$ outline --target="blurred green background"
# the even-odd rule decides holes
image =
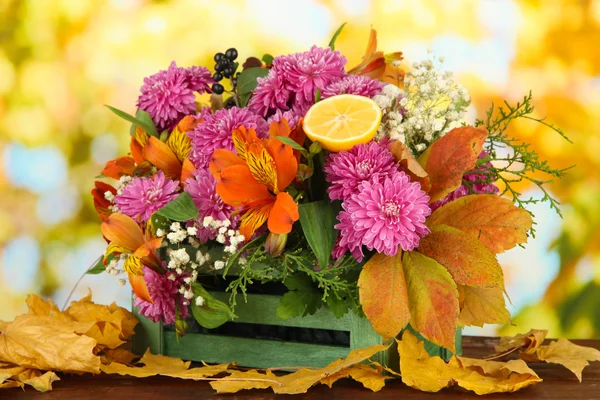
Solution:
[[[355,64],[366,47],[370,25],[378,30],[380,47],[386,51],[404,51],[406,69],[413,61],[424,59],[428,48],[445,57],[444,68],[454,71],[473,98],[470,119],[481,116],[491,103],[505,98],[513,103],[532,89],[537,113],[564,129],[573,145],[541,126],[525,121],[515,124],[511,133],[532,143],[539,153],[560,169],[576,163],[565,179],[549,187],[563,204],[564,220],[542,205],[535,206],[538,235],[524,248],[501,255],[515,326],[469,329],[470,334],[516,333],[533,327],[550,329],[550,336],[600,338],[600,61],[600,1],[561,1],[455,0],[421,1],[389,0],[249,0],[245,1],[205,0],[0,0],[0,319],[9,319],[23,311],[25,294],[34,292],[51,297],[61,306],[79,277],[105,248],[89,192],[105,161],[127,152],[128,126],[102,106],[106,103],[132,113],[143,78],[167,67],[172,59],[180,65],[209,64],[214,53],[236,46],[242,58],[267,52],[275,55],[305,50],[314,43],[325,46],[334,30],[344,21],[349,22],[336,46]],[[78,298],[92,288],[96,301],[129,304],[129,288],[120,288],[114,278],[102,275],[85,277],[74,296]],[[523,186],[524,195],[539,196],[531,187]]]

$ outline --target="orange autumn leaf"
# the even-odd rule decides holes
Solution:
[[[448,271],[441,265],[434,260],[417,252],[405,252],[402,258],[402,263],[407,286],[411,318],[410,323],[412,327],[428,340],[442,347],[455,351],[455,336],[459,311],[458,296],[456,285]]]
[[[531,329],[530,331],[524,334],[518,334],[514,336],[506,337],[501,337],[499,344],[495,348],[495,352],[502,353],[511,352],[517,350],[526,354],[534,354],[538,348],[542,345],[547,335],[548,331],[546,330]]]
[[[458,284],[484,288],[497,288],[504,289],[504,279],[502,269],[495,256],[489,249],[473,236],[450,226],[442,225],[436,225],[431,228],[431,233],[421,239],[417,251],[433,259],[448,269],[454,280]]]
[[[356,364],[329,376],[321,380],[320,383],[325,384],[331,389],[334,383],[341,379],[347,378],[351,378],[356,381],[362,383],[364,387],[373,391],[373,392],[377,392],[385,386],[385,381],[394,377],[383,375],[383,367],[379,365]]]
[[[430,190],[431,186],[429,178],[427,173],[419,163],[413,156],[408,148],[398,141],[394,141],[390,147],[390,150],[402,171],[409,175],[412,181],[419,182],[423,190],[427,192]]]
[[[458,319],[459,326],[477,326],[481,327],[485,324],[509,324],[511,320],[510,314],[506,307],[504,297],[503,290],[499,288],[480,288],[462,285],[458,285],[460,313]]]
[[[417,339],[410,331],[405,331],[400,342],[398,340],[398,350],[400,358],[400,369],[403,382],[409,386],[426,392],[437,392],[444,388],[456,385],[474,392],[479,395],[504,392],[513,392],[542,381],[533,370],[531,370],[522,360],[514,360],[504,363],[472,359],[463,357],[452,357],[448,363],[436,356],[430,356],[425,349],[424,344]]]
[[[588,366],[590,361],[600,361],[600,351],[594,348],[576,345],[568,340],[562,338],[552,342],[546,346],[541,346],[535,350],[535,354],[529,354],[521,353],[521,358],[529,362],[540,362],[540,361],[562,365],[574,373],[580,383],[582,380],[582,372],[585,367]]]
[[[406,282],[403,269],[400,251],[398,255],[391,257],[384,254],[375,254],[363,267],[358,282],[360,301],[363,311],[376,332],[386,339],[394,337],[409,323],[411,316],[409,306],[409,301]]]
[[[453,129],[444,136],[434,142],[419,158],[419,162],[428,174],[431,186],[429,191],[430,201],[434,202],[442,199],[461,185],[464,174],[475,167],[478,157],[482,150],[487,133],[484,129],[467,126]]]
[[[533,223],[531,215],[525,210],[517,207],[508,199],[496,195],[480,194],[462,197],[447,204],[434,211],[426,220],[426,225],[431,228],[437,225],[445,225],[453,227],[470,234],[487,246],[491,251],[497,254],[527,241],[527,234]]]

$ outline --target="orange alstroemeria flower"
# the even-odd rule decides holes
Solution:
[[[168,177],[184,182],[191,177],[194,170],[193,165],[187,158],[191,150],[191,141],[186,133],[195,128],[201,121],[192,116],[185,116],[173,130],[165,143],[155,137],[148,135],[141,127],[136,127],[135,134],[131,139],[130,146],[131,155],[118,158],[107,163],[101,174],[118,180],[123,175],[133,176],[138,171],[145,169],[147,164],[149,163],[165,173]]]
[[[106,192],[110,192],[113,196],[117,194],[117,190],[112,186],[106,183],[99,181],[95,181],[95,186],[91,192],[93,199],[94,206],[98,215],[103,222],[113,213],[109,208],[112,203],[106,199],[105,194]]]
[[[141,227],[131,217],[118,213],[113,213],[101,224],[101,230],[104,236],[110,243],[105,253],[105,261],[108,256],[112,254],[130,254],[125,262],[124,269],[128,274],[130,283],[135,294],[141,299],[152,303],[147,287],[143,278],[143,272],[142,265],[158,271],[161,271],[160,262],[156,254],[157,249],[161,247],[162,238],[156,238],[144,234]]]
[[[291,147],[274,138],[273,136],[288,136],[291,131],[278,131],[275,127],[271,131],[271,138],[264,140],[259,139],[254,130],[241,127],[233,131],[233,140],[237,153],[224,149],[219,149],[214,152],[210,164],[210,170],[217,181],[216,190],[225,203],[242,209],[243,215],[241,219],[240,232],[248,240],[253,236],[254,232],[266,222],[269,231],[278,234],[286,234],[291,231],[293,223],[299,219],[298,206],[293,199],[285,190],[295,179],[298,166],[297,160]]]
[[[381,51],[377,51],[377,31],[372,28],[367,48],[360,64],[348,71],[349,74],[362,75],[401,87],[403,83],[405,73],[402,69],[394,65],[393,62],[403,60],[402,52],[397,52],[385,54]]]

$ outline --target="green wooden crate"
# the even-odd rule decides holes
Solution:
[[[133,351],[141,355],[149,348],[151,352],[193,361],[203,361],[207,363],[219,363],[236,362],[239,366],[258,368],[281,368],[297,366],[322,367],[337,359],[346,357],[350,350],[362,348],[383,342],[382,338],[374,331],[367,319],[350,312],[342,318],[336,318],[327,307],[320,308],[315,314],[300,318],[280,319],[276,317],[276,312],[281,296],[260,294],[248,294],[248,302],[237,304],[235,311],[238,318],[229,324],[243,323],[319,329],[350,332],[350,346],[337,346],[325,344],[296,342],[256,338],[250,338],[198,333],[189,333],[177,339],[175,332],[164,328],[161,323],[156,323],[135,313],[140,321],[133,340]],[[396,369],[398,365],[398,357],[396,349],[393,345],[389,351],[376,354],[372,360]],[[448,359],[451,352],[427,342],[426,347],[430,354]],[[212,296],[227,303],[229,293],[211,292]],[[457,333],[457,352],[460,352],[460,329]]]

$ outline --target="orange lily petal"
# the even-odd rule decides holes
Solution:
[[[135,163],[139,165],[145,161],[143,157],[142,151],[143,147],[134,137],[132,137],[130,143],[130,151]]]
[[[188,157],[192,149],[191,140],[188,136],[186,131],[180,129],[178,124],[173,130],[169,136],[166,142],[167,146],[171,149],[176,156],[179,161],[182,162]]]
[[[245,237],[246,241],[250,240],[254,234],[255,231],[262,226],[269,217],[274,204],[273,202],[269,202],[260,206],[251,208],[242,216],[240,224],[240,233]]]
[[[298,167],[298,161],[291,146],[285,144],[276,139],[268,139],[266,142],[266,149],[275,163],[277,178],[277,189],[273,192],[283,192],[295,178]]]
[[[198,125],[200,121],[193,116],[186,116],[182,119],[181,119],[177,125],[177,129],[183,132],[188,132],[195,129]]]
[[[128,275],[130,284],[135,295],[142,300],[147,301],[145,302],[154,303],[150,295],[143,275],[137,275],[130,273]]]
[[[291,132],[288,122],[284,117],[280,121],[276,122],[272,122],[269,127],[269,137],[274,138],[272,137],[279,136],[289,137]]]
[[[246,145],[246,163],[252,175],[257,182],[264,185],[272,192],[277,192],[279,187],[277,183],[278,173],[277,167],[275,162],[261,141],[254,141]]]
[[[246,160],[246,153],[247,147],[250,143],[259,142],[259,140],[254,129],[248,129],[247,130],[245,126],[241,126],[232,132],[232,140],[235,148],[238,155],[242,160]]]
[[[268,228],[272,233],[281,234],[286,234],[291,232],[293,223],[299,219],[298,206],[290,195],[285,192],[278,193],[277,198],[270,212],[268,219]]]
[[[239,156],[232,152],[228,150],[224,149],[218,149],[213,152],[211,160],[209,164],[209,168],[211,173],[217,181],[220,181],[220,175],[222,170],[230,166],[237,165],[245,165],[244,161]]]
[[[104,195],[106,192],[110,192],[114,195],[116,195],[116,189],[110,185],[100,181],[95,181],[95,188],[91,192],[95,209],[102,221],[106,220],[106,218],[113,212],[108,208],[112,203],[106,199]]]
[[[101,231],[105,238],[119,246],[128,250],[132,253],[145,244],[145,240],[141,227],[130,217],[119,213],[113,213],[101,224]]]
[[[180,182],[181,182],[183,186],[185,186],[185,182],[189,179],[194,177],[194,173],[196,169],[189,159],[185,159],[183,162],[181,177]]]
[[[160,170],[164,172],[166,176],[176,179],[180,178],[182,166],[179,160],[173,151],[169,147],[169,146],[158,139],[154,137],[150,137],[147,144],[143,147],[143,157]]]
[[[225,203],[234,206],[239,206],[252,204],[259,201],[273,197],[264,185],[257,183],[246,165],[234,165],[226,168],[221,172],[216,188],[217,192],[221,197]]]
[[[162,238],[152,238],[147,241],[132,254],[139,258],[143,264],[155,270],[160,270],[160,263],[156,255],[156,252],[160,247],[163,240]]]
[[[149,134],[145,132],[142,128],[136,125],[134,133],[134,137],[135,139],[139,144],[142,148],[146,145],[149,138]]]
[[[136,166],[133,157],[129,156],[123,156],[116,159],[107,162],[104,168],[101,173],[106,176],[114,179],[119,180],[121,176],[126,175],[131,176],[135,170]]]

